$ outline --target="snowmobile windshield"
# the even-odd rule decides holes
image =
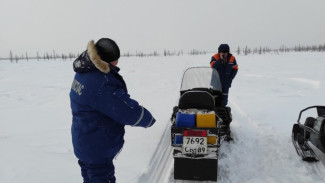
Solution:
[[[222,91],[221,84],[217,70],[214,69],[209,67],[191,67],[193,68],[188,68],[184,73],[181,86],[181,91],[192,90],[198,88],[202,88],[211,89],[217,91]]]

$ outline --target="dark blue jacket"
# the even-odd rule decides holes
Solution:
[[[113,66],[91,55],[88,50],[84,52],[75,60],[73,65],[76,72],[72,85],[70,93],[71,108],[73,117],[71,131],[72,135],[72,139],[75,155],[82,161],[89,163],[101,163],[113,158],[121,149],[124,143],[124,126],[128,125],[144,127],[151,127],[156,121],[147,109],[138,104],[139,103],[131,98],[127,91],[126,85],[122,77],[118,74],[119,68]],[[104,64],[106,68],[103,69],[102,64]]]
[[[235,57],[231,54],[229,53],[226,59],[224,60],[221,59],[219,54],[217,52],[211,59],[210,64],[211,68],[215,68],[218,72],[222,86],[223,90],[226,90],[230,88],[231,86],[232,81],[235,77],[238,71],[238,66]]]

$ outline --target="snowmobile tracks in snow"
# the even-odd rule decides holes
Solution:
[[[150,162],[149,168],[147,172],[140,177],[138,181],[140,183],[153,183],[168,182],[168,180],[173,163],[172,148],[170,145],[170,135],[171,137],[169,123],[166,124],[168,124],[160,140],[160,144],[158,145],[152,158]]]

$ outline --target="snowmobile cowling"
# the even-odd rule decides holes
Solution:
[[[304,161],[315,162],[321,160],[325,165],[325,110],[325,106],[311,106],[300,111],[298,119],[296,124],[294,124],[292,131],[292,141],[297,152],[299,156],[301,156]],[[306,118],[304,123],[301,123],[302,115],[309,114]],[[309,116],[315,108],[314,116]]]

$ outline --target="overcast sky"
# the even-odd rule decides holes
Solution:
[[[300,44],[306,45],[325,44],[325,0],[51,0],[0,0],[0,57],[8,57],[10,50],[20,55],[26,52],[30,55],[36,55],[37,51],[41,54],[55,50],[57,53],[82,52],[90,39],[97,40],[102,37],[109,37],[117,42],[122,53],[129,51],[133,52],[137,50],[145,52],[160,51],[164,49],[185,51],[195,49],[210,51],[216,51],[220,43],[228,43],[233,51],[239,46],[243,47],[247,45],[251,47],[266,46],[277,48],[283,45],[292,46]]]

